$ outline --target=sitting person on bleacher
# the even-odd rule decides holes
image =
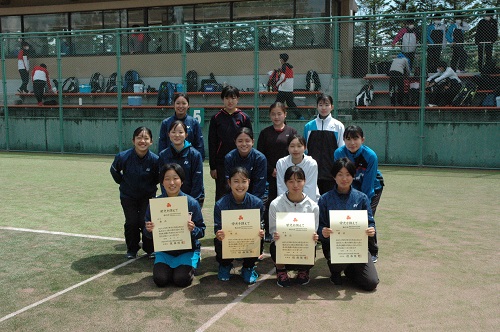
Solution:
[[[442,106],[451,105],[454,98],[460,90],[461,86],[461,81],[455,71],[450,67],[449,67],[445,61],[440,61],[437,66],[437,72],[431,75],[426,82],[426,86],[429,97],[429,102],[428,106],[432,107],[437,106]]]
[[[404,79],[409,75],[410,69],[409,60],[403,53],[399,53],[395,59],[393,59],[390,69],[388,74],[390,78],[389,83],[389,91],[391,102],[391,106],[403,105],[404,89]]]

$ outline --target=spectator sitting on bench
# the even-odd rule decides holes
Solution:
[[[449,67],[445,61],[440,61],[437,66],[437,72],[432,75],[427,79],[426,84],[427,91],[430,92],[429,97],[429,102],[428,106],[432,107],[437,106],[442,106],[451,105],[452,101],[461,88],[461,81],[454,70],[450,67]]]

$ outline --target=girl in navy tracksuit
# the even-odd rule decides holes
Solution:
[[[161,124],[158,145],[158,154],[170,146],[171,141],[169,137],[170,127],[174,121],[179,120],[185,124],[187,129],[187,135],[186,139],[195,149],[199,151],[202,157],[202,160],[205,160],[205,154],[203,136],[200,123],[196,119],[186,113],[189,111],[189,100],[188,96],[182,93],[178,93],[173,97],[175,114],[168,118],[163,120]]]
[[[265,203],[267,200],[266,184],[267,176],[267,161],[264,155],[253,147],[254,142],[253,133],[251,129],[245,127],[240,128],[235,138],[235,143],[237,148],[233,150],[226,155],[224,164],[226,181],[230,179],[230,173],[233,168],[240,166],[246,168],[250,175],[249,179],[251,180],[248,192],[260,198]]]
[[[383,191],[384,181],[381,173],[378,169],[378,158],[375,152],[364,144],[365,139],[363,131],[359,126],[352,125],[347,127],[344,133],[344,139],[345,145],[335,151],[334,156],[335,160],[346,157],[354,163],[356,168],[356,173],[353,182],[353,187],[367,195],[370,201],[370,207],[374,216]],[[379,252],[376,235],[369,238],[369,250],[372,256],[373,261],[376,262],[378,258],[378,250]]]
[[[222,109],[211,118],[208,132],[210,175],[215,180],[216,186],[216,192],[215,201],[219,200],[223,195],[227,193],[226,186],[226,182],[224,166],[225,157],[227,153],[236,148],[234,138],[237,132],[240,128],[245,127],[252,129],[251,119],[248,115],[237,108],[239,97],[239,90],[232,86],[225,86],[220,94],[224,104],[224,108]]]
[[[224,231],[222,231],[222,210],[260,209],[260,215],[262,220],[264,211],[262,199],[248,193],[248,189],[251,181],[248,171],[242,167],[235,167],[230,173],[228,183],[231,191],[215,203],[214,208],[214,235],[215,233],[214,243],[216,255],[216,259],[219,264],[218,278],[222,281],[226,281],[230,279],[233,259],[222,259],[222,242],[225,236]],[[255,267],[255,263],[259,257],[243,258],[243,265],[241,270],[241,274],[245,282],[249,284],[255,283],[258,277]],[[261,224],[261,228],[259,235],[262,239],[264,236],[264,231]]]
[[[334,162],[332,170],[332,175],[336,183],[333,189],[321,196],[318,202],[319,210],[319,225],[317,233],[322,244],[322,248],[331,274],[330,281],[336,285],[342,284],[341,272],[344,271],[345,276],[365,290],[371,291],[375,289],[379,282],[378,276],[375,265],[370,258],[367,263],[332,264],[331,259],[330,236],[333,232],[330,226],[330,218],[329,211],[334,210],[367,210],[368,218],[368,228],[364,231],[368,237],[373,237],[376,232],[374,219],[372,214],[368,197],[363,193],[353,188],[352,184],[356,171],[355,164],[345,157],[339,159]]]
[[[170,142],[168,147],[161,151],[159,155],[159,167],[160,167],[168,163],[177,163],[184,169],[185,177],[181,190],[192,197],[197,200],[202,208],[205,196],[203,178],[203,162],[202,157],[198,150],[193,147],[191,143],[186,140],[188,136],[188,130],[186,124],[179,120],[175,120],[170,125],[168,132]],[[164,186],[160,186],[163,194],[165,192]]]
[[[127,253],[126,257],[130,259],[135,258],[140,247],[141,232],[144,227],[144,218],[147,207],[149,203],[149,199],[155,197],[157,189],[158,179],[158,156],[148,149],[153,143],[151,129],[144,127],[139,127],[134,132],[132,140],[134,147],[117,154],[110,168],[110,172],[115,182],[120,185],[120,198],[125,217],[124,231],[127,248]],[[153,253],[153,248],[152,241],[143,237],[143,250],[148,254]]]
[[[186,287],[190,285],[194,277],[195,269],[198,268],[201,257],[200,253],[201,247],[200,239],[204,237],[206,228],[199,204],[195,199],[181,191],[182,182],[185,180],[185,175],[181,166],[174,163],[163,165],[160,171],[159,179],[167,192],[157,197],[172,197],[187,196],[188,210],[191,215],[191,219],[186,222],[191,235],[191,249],[164,251],[156,252],[153,273],[153,280],[158,287],[164,287],[171,284],[181,287]],[[152,239],[152,232],[154,228],[154,222],[151,222],[151,215],[149,205],[145,217],[145,237]]]

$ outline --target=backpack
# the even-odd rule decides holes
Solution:
[[[117,73],[115,72],[113,73],[112,73],[108,79],[105,90],[106,93],[117,93]]]
[[[123,92],[128,93],[132,93],[134,90],[134,84],[143,84],[145,83],[141,80],[139,75],[137,71],[133,70],[130,70],[125,73],[124,77]]]
[[[477,91],[477,86],[478,85],[473,82],[465,81],[466,82],[462,82],[462,85],[460,90],[454,98],[452,102],[453,107],[454,106],[467,106],[471,105],[475,95]]]
[[[165,81],[160,84],[158,91],[158,93],[157,106],[161,106],[172,105],[175,92],[176,92],[176,85],[177,84]]]
[[[486,106],[495,107],[496,105],[496,99],[499,95],[500,97],[500,86],[497,86],[493,92],[486,95],[481,104],[481,106]]]
[[[321,88],[321,84],[318,73],[317,72],[313,70],[309,70],[306,75],[306,90],[309,91],[319,91]]]
[[[355,99],[355,106],[368,106],[372,103],[373,99],[373,85],[369,82],[364,85],[356,96]]]
[[[78,79],[75,77],[68,77],[63,83],[62,88],[62,92],[65,93],[77,93],[79,92],[79,88]]]
[[[89,84],[91,88],[91,93],[102,92],[104,92],[104,77],[99,72],[95,72],[97,73],[92,74]]]
[[[269,77],[267,85],[267,90],[270,92],[274,92],[278,91],[278,88],[276,84],[279,80],[281,73],[282,72],[278,69],[274,69],[273,71],[269,72]]]
[[[194,92],[198,91],[198,75],[196,71],[195,70],[191,70],[187,72],[187,92]]]

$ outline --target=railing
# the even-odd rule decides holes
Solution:
[[[18,116],[42,117],[56,118],[59,140],[59,144],[52,144],[48,151],[70,152],[109,153],[111,149],[86,148],[79,150],[77,142],[68,147],[69,121],[91,113],[103,120],[97,112],[98,108],[107,109],[105,119],[113,118],[117,139],[111,150],[122,150],[129,138],[130,127],[142,120],[127,106],[128,95],[120,88],[125,85],[124,74],[129,69],[137,70],[146,86],[157,88],[163,80],[180,84],[188,91],[187,71],[194,70],[198,73],[197,90],[191,92],[191,104],[204,106],[208,109],[203,120],[208,123],[210,113],[222,104],[217,96],[200,93],[202,81],[214,72],[216,81],[233,85],[244,91],[240,103],[250,114],[257,130],[268,124],[267,108],[274,100],[274,95],[263,96],[262,90],[267,89],[268,71],[279,67],[279,53],[288,53],[295,72],[295,89],[306,90],[306,72],[311,69],[318,72],[323,90],[332,95],[335,108],[333,116],[368,125],[372,122],[400,122],[408,119],[419,128],[412,142],[417,142],[418,149],[412,153],[412,158],[391,159],[390,146],[385,130],[376,133],[383,143],[378,149],[386,152],[385,163],[421,165],[442,163],[428,159],[426,150],[431,144],[426,137],[428,121],[453,122],[454,110],[447,110],[445,115],[438,117],[425,108],[425,91],[420,91],[421,106],[411,110],[384,110],[382,106],[378,110],[354,111],[351,106],[339,107],[352,102],[364,80],[345,80],[349,78],[362,78],[369,74],[386,73],[388,61],[401,50],[399,45],[391,46],[392,39],[409,16],[397,15],[374,15],[363,17],[330,17],[281,21],[258,21],[142,28],[140,39],[131,29],[119,29],[88,31],[35,32],[24,34],[4,34],[0,35],[3,119],[0,129],[0,150],[37,150],[36,145],[20,144],[19,129],[22,123]],[[29,53],[31,68],[43,62],[47,65],[52,78],[58,82],[58,94],[47,96],[56,101],[58,106],[37,107],[33,95],[21,95],[16,92],[21,82],[17,66],[17,48],[11,47],[23,40],[31,44],[33,53]],[[113,72],[122,73],[116,77],[118,88],[113,95],[90,94],[75,98],[63,91],[62,83],[69,77],[77,77],[80,84],[89,84],[91,74],[100,72],[107,81]],[[484,10],[461,11],[468,17],[474,17],[464,45],[469,57],[466,70],[472,75],[477,72],[477,46],[472,43],[477,22],[484,14]],[[471,112],[457,111],[461,122],[498,124],[498,111],[489,108],[486,113],[477,109]],[[156,107],[155,93],[143,94],[143,110],[136,114],[143,114],[150,105],[147,118],[154,122],[171,113],[171,108]],[[289,113],[303,114],[306,121],[314,111],[316,93],[306,94],[302,91],[296,91],[297,97],[306,97],[304,105]],[[415,64],[424,74],[428,66],[426,56],[428,44],[422,37],[416,52]],[[412,17],[424,33],[432,13],[413,13]],[[441,57],[449,62],[451,55],[450,47],[444,47]],[[449,165],[482,167],[481,161],[463,164],[457,163]],[[456,11],[448,11],[440,14],[451,18]],[[494,43],[493,54],[499,54],[499,43]],[[80,131],[78,140],[87,141],[85,133]],[[304,123],[299,120],[294,124],[300,129]],[[293,124],[296,120],[290,115],[288,120]],[[81,108],[78,98],[83,98]]]

